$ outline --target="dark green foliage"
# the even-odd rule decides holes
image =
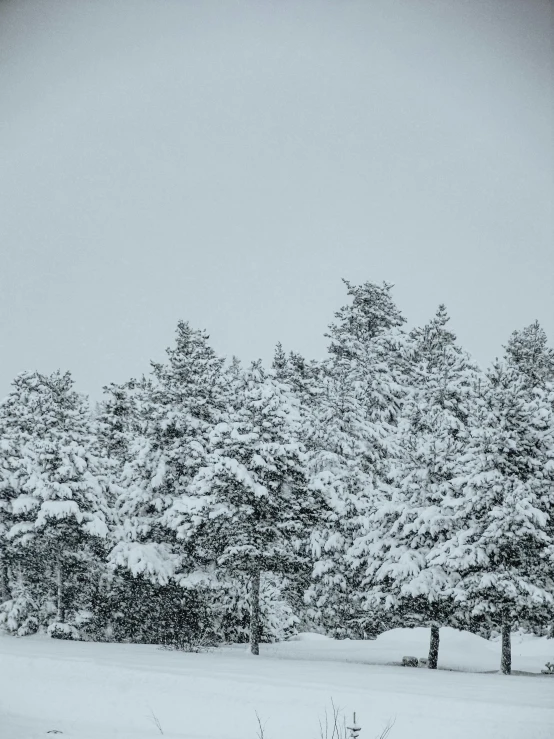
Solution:
[[[94,616],[90,623],[82,630],[92,638],[122,642],[145,643],[176,646],[198,643],[209,632],[212,621],[207,599],[198,591],[184,589],[175,583],[164,585],[156,584],[141,576],[136,577],[124,569],[98,583],[94,598]]]

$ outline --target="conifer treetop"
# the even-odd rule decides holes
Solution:
[[[359,286],[354,286],[348,280],[342,279],[347,288],[347,294],[353,298],[352,303],[345,306],[335,313],[336,322],[329,325],[328,337],[332,340],[329,349],[331,354],[343,354],[349,352],[349,344],[353,341],[363,344],[383,333],[394,328],[399,328],[405,323],[405,319],[396,306],[390,294],[393,285],[385,282],[381,285],[367,282]]]
[[[535,322],[521,330],[513,332],[505,348],[507,362],[518,368],[528,379],[530,385],[544,387],[546,383],[554,384],[554,349],[548,346],[546,334],[537,320]]]

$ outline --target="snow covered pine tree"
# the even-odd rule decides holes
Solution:
[[[260,362],[254,362],[250,368],[239,374],[233,387],[234,395],[222,421],[213,428],[208,457],[190,487],[191,494],[176,501],[170,512],[178,536],[190,545],[204,567],[211,562],[222,572],[246,574],[250,582],[250,650],[253,655],[259,654],[260,628],[260,584],[263,573],[278,573],[294,569],[302,555],[309,528],[316,524],[321,507],[318,495],[306,485],[303,448],[298,440],[299,411],[289,387],[277,381],[271,373],[264,370]]]
[[[545,392],[539,388],[531,388],[527,377],[514,366],[497,362],[489,373],[483,390],[479,423],[475,428],[465,453],[466,473],[458,494],[445,501],[443,512],[449,521],[450,533],[443,542],[438,543],[429,559],[435,567],[447,567],[456,577],[448,587],[459,605],[473,617],[484,619],[502,630],[501,671],[508,675],[511,671],[511,631],[514,623],[526,624],[551,618],[554,595],[554,423],[552,407]]]
[[[4,401],[0,406],[0,605],[11,600],[10,575],[10,563],[12,548],[12,543],[7,536],[13,522],[12,501],[16,494],[18,483],[17,479],[21,464],[19,451],[23,445],[23,433],[10,422],[13,411],[9,402]]]
[[[444,500],[450,496],[454,483],[464,472],[464,450],[468,441],[478,385],[478,371],[467,355],[455,344],[455,337],[447,328],[448,317],[444,306],[440,306],[435,317],[425,328],[414,330],[410,336],[412,357],[410,379],[411,387],[398,421],[395,465],[388,494],[368,519],[366,529],[352,546],[352,555],[364,572],[365,599],[368,608],[382,605],[403,616],[405,625],[423,623],[431,626],[428,668],[437,668],[440,624],[452,623],[454,616],[451,599],[446,594],[453,577],[447,561],[429,562],[429,556],[449,532],[450,521],[443,514]]]
[[[323,365],[315,410],[309,461],[310,479],[325,495],[330,511],[323,525],[313,533],[314,579],[308,597],[323,627],[338,636],[355,636],[374,635],[382,629],[381,619],[363,607],[363,587],[360,581],[360,568],[351,555],[352,546],[364,529],[367,519],[379,504],[389,474],[390,442],[403,396],[402,346],[405,338],[401,328],[404,320],[390,296],[391,286],[368,283],[355,287],[345,281],[352,303],[343,307],[336,315],[337,321],[329,327],[329,360]]]
[[[176,346],[167,350],[168,360],[166,364],[152,363],[152,376],[133,384],[137,417],[135,437],[130,443],[119,484],[121,491],[116,507],[118,520],[117,541],[110,555],[112,566],[126,568],[136,577],[141,576],[162,585],[181,580],[190,571],[189,557],[175,537],[173,515],[169,513],[175,501],[187,498],[189,485],[204,463],[210,433],[225,405],[226,385],[223,373],[224,360],[218,357],[210,346],[205,332],[192,329],[188,323],[180,321],[177,327]]]
[[[65,622],[69,610],[78,604],[66,600],[66,588],[74,572],[87,565],[87,559],[94,557],[94,542],[107,536],[104,467],[92,429],[89,408],[82,396],[75,392],[70,374],[57,372],[49,376],[35,372],[20,374],[13,383],[13,390],[4,403],[10,419],[3,418],[9,433],[20,436],[16,493],[11,502],[13,521],[8,534],[24,563],[32,562],[36,568],[40,562],[43,587],[49,588],[55,578],[56,600],[56,616],[49,628],[51,633],[61,636],[75,635],[75,627]]]
[[[506,358],[507,363],[518,368],[521,373],[527,378],[527,383],[531,387],[554,390],[554,349],[548,346],[546,334],[538,322],[534,323],[520,331],[513,332],[505,348]]]

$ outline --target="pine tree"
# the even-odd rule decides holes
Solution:
[[[306,411],[313,406],[315,397],[318,393],[318,383],[322,369],[322,364],[315,360],[306,360],[301,354],[291,351],[287,356],[279,342],[275,349],[272,367],[275,376],[279,381],[288,385],[300,405],[300,411]]]
[[[175,538],[167,514],[175,501],[187,496],[188,487],[205,461],[210,431],[225,406],[226,384],[224,360],[218,357],[210,346],[205,332],[192,329],[187,322],[178,322],[175,346],[167,350],[168,362],[152,364],[152,375],[135,384],[134,389],[137,420],[134,439],[130,445],[120,482],[121,492],[116,507],[119,520],[118,541],[109,557],[112,565],[129,568],[134,575],[143,575],[164,585],[180,571],[185,555]]]
[[[29,558],[22,558],[9,533],[14,523],[13,500],[17,497],[23,472],[23,449],[31,437],[33,424],[21,424],[21,404],[19,395],[16,390],[19,379],[15,379],[13,392],[0,404],[0,536],[1,596],[2,606],[0,614],[0,622],[7,627],[9,631],[21,635],[35,632],[39,626],[37,599],[30,592],[29,583]],[[23,561],[27,564],[25,582],[23,576]]]
[[[355,600],[356,586],[346,560],[346,554],[357,531],[359,520],[374,502],[378,483],[374,470],[376,459],[371,441],[375,432],[372,424],[368,421],[359,388],[352,384],[348,372],[341,373],[335,368],[321,383],[322,391],[319,400],[313,437],[314,445],[309,460],[310,482],[324,495],[328,505],[328,511],[322,525],[312,533],[312,549],[314,558],[313,581],[307,597],[313,608],[313,617],[320,621],[321,625],[336,636],[358,636],[363,629],[358,624],[360,615]]]
[[[534,323],[520,331],[513,332],[505,349],[507,362],[518,369],[526,378],[530,386],[544,388],[548,385],[554,385],[554,349],[548,346],[546,334],[538,322]]]
[[[251,608],[251,579],[245,574],[230,575],[221,570],[217,585],[213,591],[214,597],[210,610],[214,631],[222,641],[240,643],[250,642],[252,609]],[[281,641],[295,633],[299,620],[289,599],[289,583],[287,577],[277,573],[265,573],[260,575],[259,609],[260,618],[259,627],[259,642]]]
[[[384,603],[386,608],[403,614],[408,621],[428,623],[431,627],[431,640],[428,666],[433,670],[437,665],[440,623],[452,622],[452,605],[445,596],[446,586],[452,579],[447,562],[432,565],[428,559],[436,544],[448,536],[450,522],[443,514],[444,501],[451,495],[456,480],[464,474],[463,455],[470,433],[479,382],[478,371],[469,358],[455,343],[455,336],[447,329],[448,315],[441,305],[435,317],[425,328],[413,331],[411,335],[412,348],[411,389],[398,420],[395,467],[389,493],[369,518],[365,530],[352,547],[351,554],[355,565],[363,569],[367,608]]]
[[[10,573],[10,561],[13,548],[8,536],[13,520],[12,502],[17,493],[18,475],[21,465],[20,452],[23,442],[21,436],[10,422],[13,411],[9,399],[0,404],[0,604],[11,600]]]
[[[97,406],[94,418],[96,426],[95,431],[100,445],[104,452],[105,456],[117,463],[123,463],[129,456],[129,450],[132,440],[140,430],[138,421],[139,411],[138,404],[140,383],[135,380],[131,380],[123,384],[111,383],[103,388],[104,398]]]
[[[335,315],[337,322],[330,325],[328,334],[331,339],[330,352],[342,356],[353,358],[363,355],[368,344],[372,340],[390,330],[401,327],[406,322],[393,300],[391,294],[392,285],[385,283],[380,286],[373,283],[367,282],[359,286],[353,286],[348,280],[342,280],[347,288],[347,295],[352,297],[352,302],[342,307]]]
[[[435,566],[446,566],[457,576],[449,588],[460,605],[472,617],[487,621],[502,629],[502,672],[511,673],[510,631],[515,623],[525,624],[549,618],[554,600],[554,527],[552,515],[554,507],[554,427],[552,410],[544,391],[529,388],[528,378],[515,367],[497,362],[489,374],[484,390],[480,419],[466,450],[466,462],[469,472],[458,495],[447,501],[445,512],[451,523],[451,533],[436,549],[432,559]]]
[[[313,360],[308,361],[300,354],[292,351],[286,356],[280,343],[276,347],[272,367],[275,378],[282,383],[288,385],[297,405],[300,419],[298,432],[300,440],[306,449],[309,458],[319,451],[320,445],[318,439],[321,434],[318,419],[321,415],[320,410],[321,400],[325,392],[324,386],[327,381],[327,370],[326,363]]]
[[[9,576],[9,560],[7,535],[9,530],[11,507],[12,490],[10,482],[10,471],[9,467],[10,461],[9,448],[4,438],[0,444],[0,545],[0,604],[5,602],[11,599],[10,593]]]
[[[22,444],[18,452],[18,479],[16,493],[12,501],[13,520],[8,536],[21,553],[25,551],[28,557],[43,561],[43,574],[54,573],[56,582],[57,622],[64,625],[69,604],[66,599],[66,588],[72,571],[87,557],[96,540],[104,538],[107,533],[103,465],[92,429],[90,414],[86,401],[74,390],[71,375],[58,372],[48,376],[35,372],[19,374],[14,383],[14,389],[5,403],[10,433]]]
[[[405,319],[391,297],[392,285],[385,283],[381,286],[367,282],[360,286],[352,286],[348,281],[343,280],[347,287],[348,295],[353,297],[352,303],[343,307],[335,314],[336,322],[330,325],[328,335],[330,339],[329,352],[340,374],[347,368],[351,375],[351,381],[362,388],[365,396],[364,403],[370,420],[386,428],[384,434],[388,436],[388,427],[395,426],[397,415],[403,403],[406,367],[405,354],[405,335],[402,329]]]
[[[277,344],[272,367],[276,380],[289,386],[297,404],[300,416],[298,436],[306,452],[306,470],[310,471],[310,461],[318,450],[318,409],[323,389],[323,379],[325,372],[325,362],[314,360],[306,360],[301,354],[292,351],[286,356],[281,344]],[[286,597],[294,607],[294,612],[300,617],[303,628],[311,629],[322,625],[321,620],[321,609],[314,609],[309,606],[309,594],[311,590],[313,563],[309,556],[294,573],[294,577],[289,575]]]
[[[337,322],[330,326],[330,356],[320,375],[309,468],[312,482],[326,493],[330,511],[324,527],[314,533],[313,542],[315,562],[314,581],[308,596],[323,624],[337,635],[359,636],[368,631],[375,633],[375,618],[360,607],[362,592],[358,571],[352,569],[348,553],[368,517],[378,506],[388,480],[391,455],[390,443],[403,397],[403,334],[400,329],[404,320],[391,298],[389,285],[378,286],[370,283],[355,287],[346,282],[353,303],[344,307],[336,315]]]
[[[200,565],[212,563],[222,572],[248,577],[250,584],[250,645],[252,654],[258,654],[261,631],[260,592],[262,578],[268,573],[283,572],[296,568],[307,527],[317,522],[318,496],[306,486],[303,450],[298,438],[299,411],[289,388],[279,382],[256,361],[243,375],[225,419],[216,425],[212,433],[209,457],[191,486],[194,497],[185,496],[174,505],[172,522],[179,537],[191,547]]]

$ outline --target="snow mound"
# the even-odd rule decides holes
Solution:
[[[388,646],[414,648],[425,651],[429,649],[430,629],[422,627],[398,628],[380,634],[374,642],[379,646]],[[471,632],[458,630],[450,627],[440,627],[440,648],[450,648],[481,652],[485,649],[491,649],[491,643],[485,639]]]
[[[498,646],[475,634],[467,631],[462,631],[449,627],[441,627],[440,632],[439,667],[467,669],[473,667],[483,670],[491,670],[498,669],[497,656],[499,650]],[[402,628],[394,629],[379,635],[375,643],[377,648],[384,648],[395,651],[399,660],[405,654],[413,654],[418,657],[427,657],[429,649],[430,628],[416,627],[412,629]]]
[[[548,661],[554,662],[554,639],[550,639],[546,637],[540,637],[532,635],[526,635],[522,638],[516,639],[512,639],[512,656],[534,658],[540,659],[545,663]]]
[[[298,635],[284,642],[264,646],[264,652],[278,658],[317,661],[327,661],[376,665],[400,665],[404,655],[427,658],[429,650],[430,629],[422,627],[393,629],[382,634],[375,640],[338,640],[311,633]],[[440,627],[439,669],[469,672],[499,672],[501,643],[487,640],[473,633],[448,627]],[[539,637],[512,644],[513,669],[539,674],[545,663],[554,657],[554,641]]]

